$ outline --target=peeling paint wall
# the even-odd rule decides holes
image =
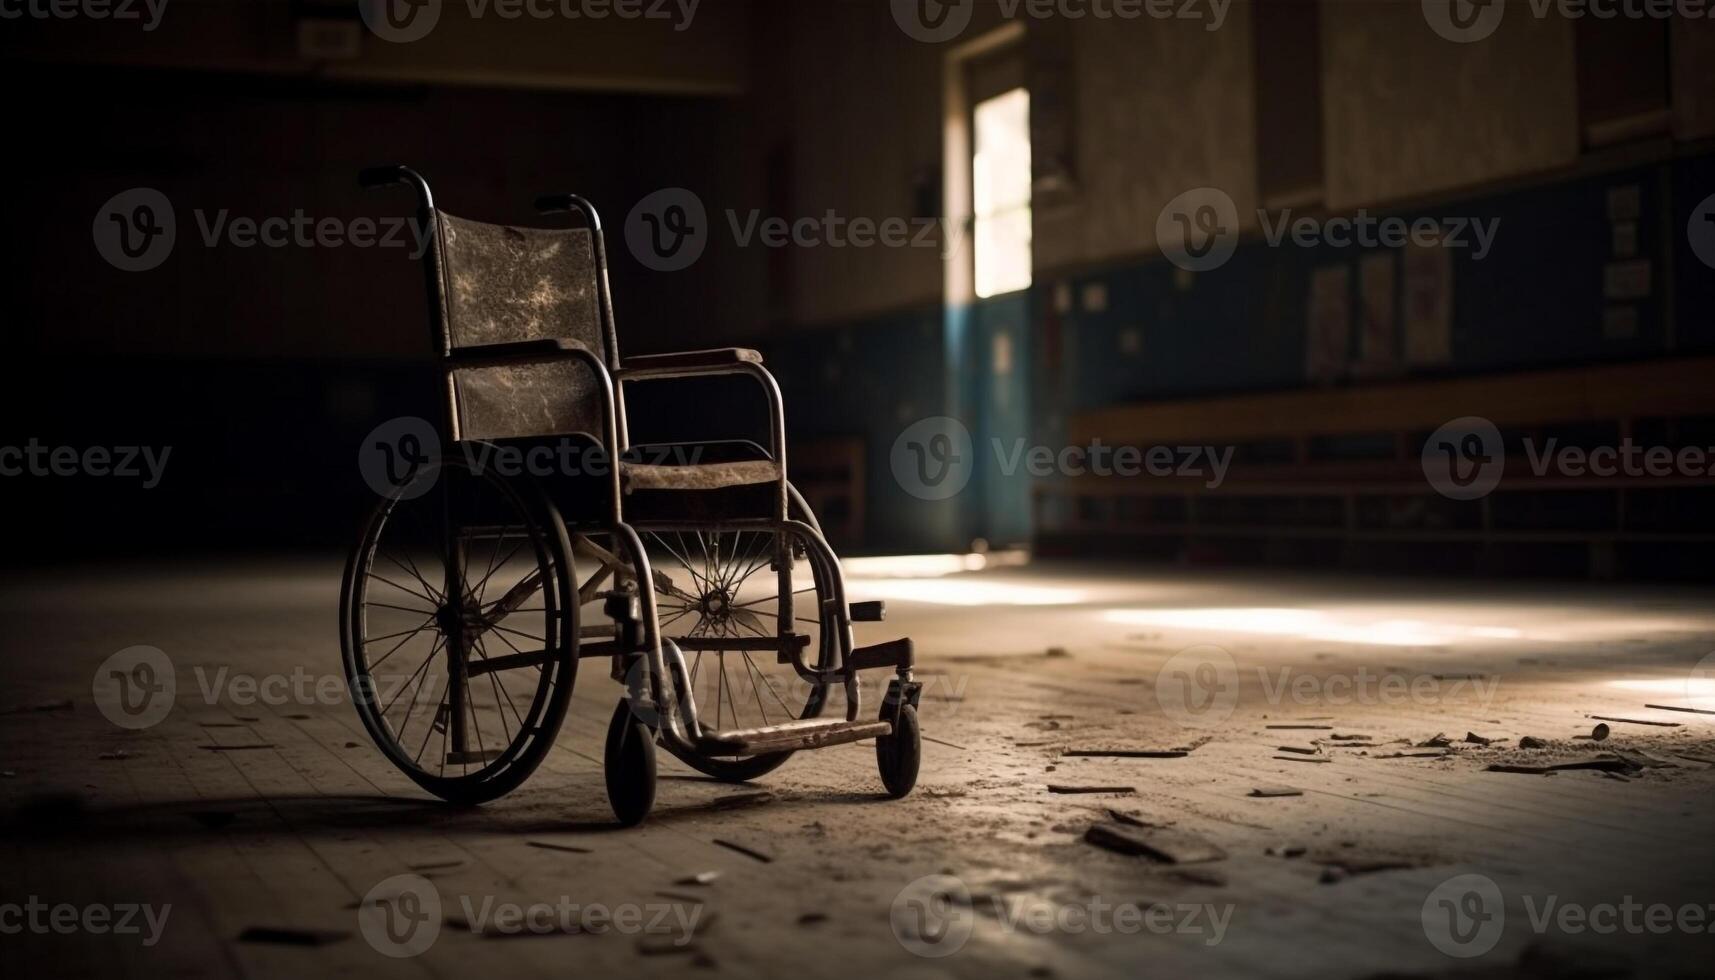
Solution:
[[[1327,204],[1337,210],[1393,201],[1571,165],[1579,155],[1579,131],[1572,21],[1557,17],[1539,19],[1519,14],[1503,19],[1494,34],[1477,43],[1451,43],[1430,29],[1416,3],[1334,3],[1322,5],[1323,83]]]
[[[1256,183],[1250,8],[1235,3],[1221,31],[1206,31],[1200,22],[1079,20],[1072,30],[1077,161],[1074,194],[1068,207],[1038,210],[1035,217],[1035,264],[1038,270],[1096,262],[1154,250],[1156,219],[1165,204],[1183,191],[1202,186],[1222,187],[1236,200],[1241,216],[1255,215]]]

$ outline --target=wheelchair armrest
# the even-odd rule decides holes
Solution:
[[[755,350],[739,348],[721,348],[704,350],[636,356],[624,359],[618,374],[621,379],[660,377],[701,374],[727,373],[746,365],[761,365],[762,356]]]
[[[767,405],[769,416],[769,437],[768,456],[778,464],[784,474],[786,447],[783,404],[779,388],[774,378],[762,365],[761,355],[754,350],[739,348],[714,349],[626,358],[612,377],[618,382],[724,375],[748,375],[761,386]],[[785,514],[784,476],[782,478],[781,514]]]
[[[457,368],[498,366],[523,362],[555,360],[564,357],[572,357],[586,361],[606,374],[606,366],[597,354],[579,341],[563,338],[540,338],[524,341],[457,347],[447,354],[448,366]]]

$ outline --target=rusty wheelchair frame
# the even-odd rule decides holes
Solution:
[[[873,738],[885,792],[901,798],[916,784],[920,750],[912,644],[907,638],[857,649],[852,623],[882,619],[881,603],[848,603],[839,563],[808,506],[788,481],[780,390],[754,350],[722,349],[619,359],[600,218],[589,202],[568,193],[537,198],[537,211],[580,218],[574,227],[522,228],[469,221],[437,210],[427,181],[407,167],[363,170],[363,187],[412,186],[430,243],[422,258],[447,410],[438,431],[380,447],[412,463],[375,508],[347,565],[340,604],[343,659],[360,718],[389,761],[429,792],[456,803],[484,803],[515,789],[546,757],[568,715],[578,663],[601,657],[624,688],[607,727],[603,763],[609,802],[622,824],[641,823],[655,801],[656,744],[698,771],[729,782],[753,779],[779,766],[791,753]],[[768,444],[737,440],[631,446],[624,400],[628,386],[723,375],[751,378],[767,400]],[[893,670],[879,713],[865,718],[859,672],[873,667]],[[494,462],[548,459],[554,466],[500,466]],[[822,718],[836,693],[843,694],[844,712]],[[572,455],[596,465],[559,466]]]

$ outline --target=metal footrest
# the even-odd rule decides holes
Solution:
[[[847,721],[843,719],[810,719],[757,728],[703,733],[698,747],[711,755],[758,755],[781,751],[812,749],[886,735],[893,729],[890,721]]]

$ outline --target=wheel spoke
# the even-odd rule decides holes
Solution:
[[[367,663],[366,672],[370,674],[390,657],[414,636],[433,625],[434,614],[430,614],[416,629],[409,631],[405,637],[378,660]],[[365,647],[370,642],[376,642],[373,640],[364,640]]]
[[[508,745],[512,740],[510,731],[506,726],[503,704],[511,707],[520,729],[520,735],[524,732],[525,725],[503,682],[500,678],[501,671],[490,671],[488,675],[497,700],[497,711],[503,726],[503,731],[507,737]],[[475,647],[480,657],[485,661],[489,659],[479,637],[475,642]]]
[[[406,558],[410,565],[401,564],[397,559],[385,552],[380,552],[381,556],[390,561],[397,567],[414,577],[417,581],[431,597],[430,601],[437,606],[444,601],[444,597],[440,591],[432,586],[421,574],[407,553]]]
[[[733,608],[742,608],[766,602],[777,602],[781,599],[779,594],[772,594],[741,603],[734,604]],[[804,593],[817,591],[813,585],[812,586],[796,590],[789,594],[796,596]]]
[[[425,614],[433,616],[437,610],[433,609],[425,610],[418,608],[400,606],[386,603],[376,602],[368,602],[366,605],[377,608],[383,608],[420,614]]]
[[[438,637],[424,661],[408,678],[405,685],[400,691],[395,693],[392,699],[380,712],[383,717],[389,714],[392,706],[417,677],[422,674],[433,660],[435,655],[441,648],[445,637]],[[417,699],[414,693],[412,701]],[[407,722],[409,717],[409,709],[407,715]]]
[[[545,648],[547,644],[546,638],[514,629],[496,623],[491,625],[491,629],[497,631],[501,631],[525,638],[531,639],[543,644]]]

